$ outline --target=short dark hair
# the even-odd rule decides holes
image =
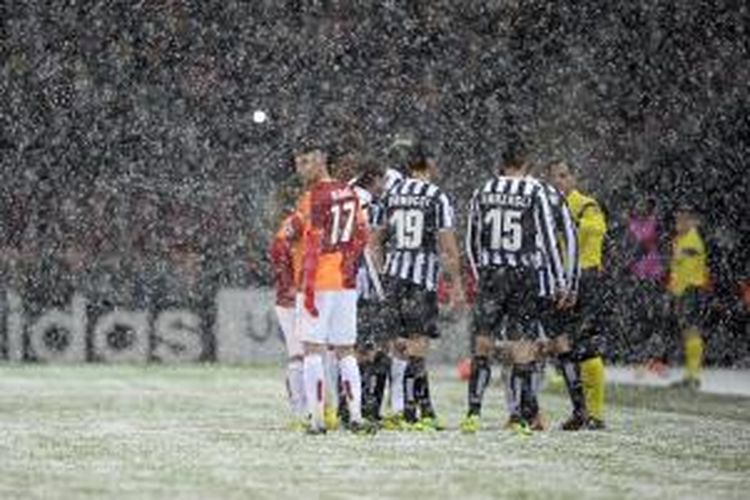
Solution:
[[[527,165],[528,157],[528,153],[524,143],[517,141],[510,141],[507,145],[502,154],[502,169],[509,169],[507,168],[518,169],[522,168]]]
[[[358,175],[355,184],[360,187],[366,188],[372,185],[377,179],[382,178],[385,174],[385,169],[377,162],[370,158],[365,158],[360,164],[358,168]]]
[[[423,172],[429,169],[429,161],[430,155],[426,147],[423,143],[417,143],[409,150],[406,159],[406,163],[405,167],[408,172]]]
[[[576,169],[572,162],[564,160],[559,158],[555,158],[547,163],[544,168],[544,175],[550,175],[552,171],[552,168],[558,165],[565,165],[568,169],[571,174],[576,174]]]

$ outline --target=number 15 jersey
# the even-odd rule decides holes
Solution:
[[[352,289],[356,288],[356,277],[357,265],[367,242],[367,222],[361,209],[359,200],[353,189],[345,183],[334,180],[324,180],[316,183],[302,197],[297,208],[297,215],[303,224],[303,259],[299,287],[304,290],[320,290],[331,291]]]
[[[429,291],[436,290],[440,268],[438,253],[439,231],[453,230],[455,226],[454,210],[448,196],[438,187],[430,182],[413,178],[408,178],[392,188],[384,197],[381,210],[376,213],[374,225],[386,229],[386,256],[383,273],[388,276],[411,282],[420,286]]]
[[[541,271],[552,280],[555,289],[566,289],[567,283],[557,242],[557,230],[554,216],[545,187],[537,180],[531,177],[514,177],[498,176],[483,184],[472,196],[466,236],[466,249],[476,277],[479,269],[495,267],[523,268]]]

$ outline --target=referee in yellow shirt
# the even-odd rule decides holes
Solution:
[[[603,320],[606,315],[604,308],[604,293],[602,279],[603,264],[602,259],[604,239],[607,229],[606,217],[597,200],[584,194],[577,189],[575,176],[569,164],[561,161],[549,164],[547,173],[550,182],[565,195],[572,216],[578,228],[579,263],[581,271],[578,296],[571,299],[573,303],[571,332],[567,332],[573,340],[573,353],[580,366],[580,372],[588,414],[586,426],[590,429],[604,429],[605,383],[605,370],[602,356],[604,327]]]
[[[702,317],[704,311],[705,293],[710,288],[710,278],[707,248],[698,230],[699,222],[698,216],[690,206],[680,206],[675,215],[675,236],[672,243],[672,252],[669,269],[668,291],[672,297],[673,310],[677,318],[684,344],[685,369],[683,381],[676,385],[697,390],[700,386],[700,379],[703,362],[703,353],[704,349],[701,329]]]

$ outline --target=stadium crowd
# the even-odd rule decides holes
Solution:
[[[442,182],[464,211],[473,180],[495,167],[500,146],[515,132],[528,137],[537,162],[561,156],[580,166],[582,181],[604,204],[610,223],[605,264],[614,337],[609,355],[617,360],[642,361],[643,354],[672,357],[666,280],[676,208],[688,202],[702,215],[701,231],[709,247],[712,283],[705,309],[709,325],[707,361],[724,365],[748,363],[750,343],[748,332],[748,180],[744,164],[748,155],[747,70],[742,64],[742,22],[721,6],[578,5],[504,1],[455,6],[446,1],[368,4],[318,1],[193,3],[180,1],[75,3],[51,1],[0,5],[0,85],[4,96],[0,103],[0,257],[3,288],[21,290],[31,310],[67,303],[71,290],[85,290],[103,306],[206,299],[217,286],[271,284],[266,248],[273,229],[274,193],[288,178],[290,155],[300,137],[313,129],[347,148],[388,162],[388,147],[400,134],[423,136],[444,166]],[[257,108],[268,111],[268,123],[255,124],[251,117]]]

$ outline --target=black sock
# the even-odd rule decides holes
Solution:
[[[375,382],[373,398],[373,418],[377,420],[381,420],[381,410],[385,394],[386,385],[390,375],[391,363],[390,357],[385,352],[377,352],[374,363],[375,378]]]
[[[585,402],[585,398],[580,377],[580,369],[579,364],[574,361],[571,353],[563,353],[558,356],[559,365],[564,379],[572,406],[574,415],[582,417],[586,414]]]
[[[534,368],[533,362],[525,364],[514,364],[512,369],[511,380],[511,388],[514,400],[515,414],[513,416],[522,418],[528,420],[535,416],[534,408],[533,383],[532,376]]]
[[[468,390],[468,399],[469,415],[480,415],[481,411],[482,403],[484,392],[490,381],[491,377],[491,366],[489,360],[486,356],[473,356],[471,366],[471,371]]]
[[[435,418],[436,416],[434,409],[431,402],[428,371],[424,365],[425,360],[421,357],[423,366],[421,373],[416,380],[415,392],[422,418]]]
[[[345,425],[349,424],[350,419],[349,408],[347,400],[347,395],[345,390],[343,386],[343,383],[339,375],[337,383],[338,395],[338,406],[337,411],[340,421]]]
[[[404,378],[404,416],[406,421],[412,423],[417,422],[417,408],[418,404],[417,395],[417,390],[421,384],[421,376],[424,371],[424,359],[416,357],[409,357],[405,371]]]
[[[374,364],[368,361],[359,362],[359,366],[361,377],[362,393],[362,416],[366,419],[373,419],[372,414],[374,406],[374,402],[372,401],[374,393]]]

